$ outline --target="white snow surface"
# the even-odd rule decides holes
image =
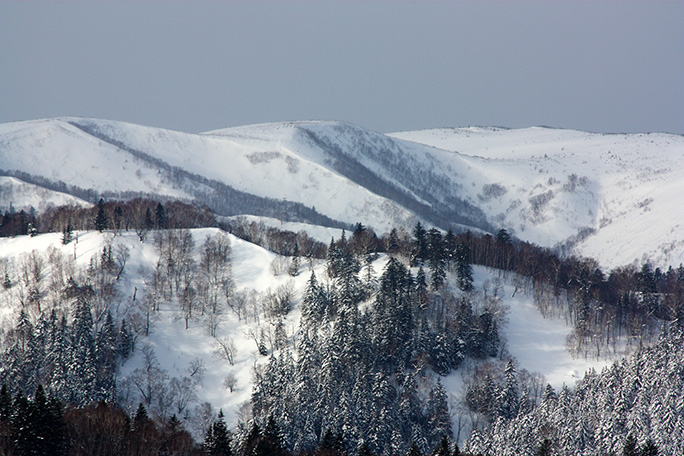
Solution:
[[[51,207],[68,206],[92,206],[92,204],[66,193],[51,190],[32,184],[23,181],[14,177],[0,176],[0,211],[8,211],[12,208],[18,210],[29,210],[33,207],[37,212],[41,212]]]
[[[471,198],[481,200],[480,206],[498,226],[509,228],[518,238],[546,246],[577,240],[571,252],[595,258],[605,267],[609,268],[649,260],[656,266],[678,265],[684,261],[684,208],[681,197],[684,193],[684,136],[666,134],[599,134],[537,127],[512,130],[497,128],[470,127],[393,133],[389,136],[428,145],[469,157],[474,167],[485,172],[489,179],[463,186],[471,191]],[[487,196],[485,185],[500,184],[500,189],[492,189]]]
[[[175,304],[166,302],[154,317],[149,337],[140,337],[137,343],[138,353],[127,362],[121,374],[126,376],[142,363],[140,348],[148,342],[154,349],[162,368],[167,370],[171,378],[184,376],[191,361],[197,358],[202,359],[207,370],[204,379],[197,389],[198,401],[192,406],[205,402],[211,403],[215,410],[222,409],[230,426],[235,424],[242,405],[250,400],[253,367],[258,363],[266,362],[266,358],[258,355],[255,344],[246,334],[252,323],[240,322],[234,314],[228,312],[218,329],[217,337],[232,337],[237,349],[234,367],[214,355],[215,344],[202,324],[191,321],[187,331]],[[561,318],[543,318],[535,306],[532,298],[519,291],[512,298],[514,285],[504,282],[501,295],[503,304],[509,307],[507,318],[508,322],[500,331],[509,352],[518,360],[520,368],[542,374],[549,383],[557,389],[566,384],[571,385],[591,367],[599,369],[610,360],[574,359],[565,349],[565,339],[571,329]],[[13,259],[20,261],[22,256],[36,250],[43,253],[51,246],[66,255],[76,255],[78,265],[87,266],[92,256],[100,254],[105,243],[122,244],[130,248],[130,257],[119,285],[123,298],[113,309],[122,318],[137,286],[139,299],[143,299],[144,283],[141,271],[153,269],[158,259],[151,239],[141,244],[134,232],[120,234],[91,232],[76,232],[78,241],[65,246],[61,244],[61,233],[41,234],[35,237],[0,238],[0,259]],[[291,336],[299,325],[299,301],[310,274],[307,266],[302,266],[300,274],[294,278],[287,275],[274,276],[269,265],[277,255],[228,234],[232,247],[231,260],[234,281],[238,290],[252,289],[261,292],[272,289],[290,280],[294,281],[296,300],[295,307],[286,320],[286,332]],[[475,293],[481,293],[485,282],[495,282],[499,273],[477,266],[474,271]],[[442,381],[452,395],[457,396],[462,393],[461,371],[457,370]],[[213,228],[191,230],[196,244],[195,255],[199,258],[199,249],[208,235],[215,235],[218,230]],[[0,318],[4,327],[18,317],[19,310],[4,306]],[[232,393],[223,387],[223,379],[231,372],[237,377],[237,388]],[[325,280],[324,263],[318,262],[313,266],[319,280]],[[381,274],[387,258],[381,255],[373,267]]]
[[[341,122],[283,122],[232,128],[201,134],[192,134],[105,120],[74,118],[59,118],[0,124],[0,171],[20,171],[86,189],[136,192],[190,200],[204,187],[199,181],[176,181],[158,164],[178,168],[207,179],[215,179],[238,190],[265,197],[302,203],[333,219],[350,224],[361,222],[382,234],[395,227],[411,228],[420,217],[393,196],[381,196],[368,186],[367,175],[349,176],[349,169],[360,166],[377,182],[386,182],[421,205],[431,206],[428,195],[447,207],[457,197],[480,209],[492,229],[505,228],[521,239],[549,247],[564,247],[563,253],[595,257],[605,269],[650,260],[654,266],[677,266],[684,261],[684,205],[680,204],[684,188],[684,137],[670,134],[600,134],[538,127],[514,130],[475,127],[381,134]]]

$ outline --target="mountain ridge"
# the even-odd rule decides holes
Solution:
[[[608,268],[649,259],[657,265],[676,265],[684,260],[684,212],[676,203],[676,195],[684,192],[684,175],[676,166],[684,160],[684,136],[664,134],[599,134],[539,127],[512,130],[487,127],[438,129],[382,134],[343,122],[310,121],[271,123],[223,129],[202,133],[187,133],[99,119],[64,117],[0,124],[0,174],[21,178],[22,173],[43,181],[63,184],[60,189],[78,188],[98,196],[141,195],[206,203],[220,215],[252,215],[340,228],[360,222],[383,234],[393,227],[411,228],[418,220],[445,229],[493,232],[502,227],[523,240],[558,249],[561,253],[591,256]]]

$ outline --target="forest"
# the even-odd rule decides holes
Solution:
[[[3,237],[58,232],[65,246],[75,241],[74,231],[135,232],[140,242],[151,243],[158,258],[154,270],[145,271],[144,287],[122,306],[120,285],[129,254],[123,246],[107,245],[83,268],[55,249],[0,261],[3,306],[19,309],[15,325],[3,332],[0,355],[0,424],[3,454],[110,454],[372,454],[460,454],[453,430],[473,430],[463,449],[473,454],[673,454],[681,451],[684,405],[681,328],[684,315],[684,268],[620,267],[606,274],[592,259],[560,256],[550,250],[512,238],[503,228],[494,234],[444,232],[417,224],[410,233],[398,228],[381,237],[360,223],[327,246],[302,233],[292,233],[238,218],[219,223],[211,211],[187,203],[138,200],[101,202],[92,208],[60,207],[39,214],[5,213],[0,228]],[[201,324],[215,341],[217,355],[232,365],[236,350],[232,340],[216,336],[226,312],[250,323],[257,356],[249,410],[231,431],[221,415],[197,405],[194,391],[206,367],[196,362],[183,376],[170,378],[145,339],[153,327],[162,303],[170,303],[185,326]],[[590,372],[574,387],[557,392],[530,373],[517,370],[498,333],[504,317],[497,285],[481,294],[473,291],[472,265],[484,266],[533,298],[542,314],[562,316],[574,327],[566,346],[577,357],[602,357],[629,345],[635,354],[600,373]],[[291,285],[260,294],[237,291],[232,278],[230,240],[222,231],[196,246],[189,229],[211,225],[282,255],[271,266],[274,273],[309,274],[301,297],[299,327],[289,333],[284,323],[297,301]],[[479,365],[458,412],[448,398],[440,378],[468,363]],[[135,352],[144,362],[129,377],[120,377],[121,368]],[[372,264],[381,256],[388,258],[381,272]],[[232,390],[235,379],[226,378],[225,387]],[[315,274],[314,261],[325,263]]]

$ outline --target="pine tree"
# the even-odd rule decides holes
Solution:
[[[120,329],[117,335],[116,342],[116,353],[121,360],[123,361],[127,360],[130,355],[132,351],[132,338],[129,332],[127,327],[126,320],[122,319]]]
[[[498,231],[496,235],[496,239],[499,243],[504,244],[511,244],[512,240],[510,235],[507,230],[502,228]]]
[[[208,429],[204,444],[205,451],[210,456],[232,456],[232,451],[230,445],[231,440],[229,432],[226,426],[222,410],[220,410],[216,421]]]
[[[108,228],[108,219],[104,207],[104,201],[101,197],[97,205],[98,211],[95,220],[95,229],[101,232]]]
[[[97,368],[95,354],[95,345],[93,335],[93,324],[91,312],[88,304],[83,298],[77,301],[76,313],[71,330],[72,334],[72,348],[68,365],[68,379],[72,395],[72,401],[78,405],[84,405],[95,399],[97,380]]]
[[[242,454],[251,456],[255,454],[256,447],[262,439],[262,433],[260,428],[256,422],[253,422],[252,426],[244,441],[242,445]]]
[[[3,280],[2,285],[5,290],[8,290],[13,287],[13,283],[10,277],[9,272],[6,272],[4,277]]]
[[[649,438],[644,444],[640,451],[639,455],[642,456],[658,456],[659,452],[658,448],[655,444],[653,440]]]
[[[423,264],[428,258],[428,249],[427,232],[420,222],[417,222],[413,229],[414,245],[411,260],[411,266],[418,266]]]
[[[552,445],[553,447],[551,440],[547,438],[544,438],[540,444],[535,454],[535,456],[550,456],[552,453]]]
[[[422,456],[422,454],[415,441],[414,441],[411,446],[409,450],[406,454],[406,456]]]
[[[455,259],[456,263],[457,283],[459,289],[465,292],[473,291],[473,274],[471,260],[471,253],[469,247],[464,243],[459,243],[456,249]]]
[[[257,444],[254,450],[254,456],[285,456],[285,451],[283,445],[282,437],[274,418],[273,415],[270,415],[262,437]]]
[[[515,374],[515,370],[511,359],[509,360],[504,371],[506,381],[504,386],[501,391],[497,400],[498,412],[499,415],[507,419],[511,419],[517,415],[520,405],[520,394]]]
[[[436,456],[451,456],[451,453],[449,441],[448,437],[445,435],[443,435],[439,447],[437,447],[436,452],[433,454]]]
[[[14,450],[15,454],[24,455],[29,455],[32,451],[32,445],[38,437],[35,433],[36,429],[31,422],[31,405],[27,399],[20,390],[15,399],[13,405],[13,414],[11,420],[11,426],[13,437]]]
[[[639,456],[640,454],[636,438],[630,433],[626,438],[623,450],[623,456]]]
[[[294,277],[296,277],[299,273],[300,266],[301,262],[300,255],[300,251],[298,243],[295,241],[294,245],[294,249],[288,269],[288,274]]]
[[[71,223],[71,219],[69,217],[69,219],[66,226],[63,230],[62,234],[62,238],[61,240],[63,245],[66,245],[70,243],[73,239],[73,228]]]
[[[301,314],[300,327],[304,330],[314,329],[324,316],[324,309],[321,301],[321,291],[314,272],[312,272],[304,291],[301,306]]]
[[[432,276],[432,286],[434,290],[439,290],[446,280],[446,262],[444,241],[443,240],[440,232],[436,228],[432,228],[427,232],[428,252],[428,258]]]
[[[13,407],[13,401],[7,385],[3,383],[3,384],[0,390],[0,423],[9,421],[12,415]]]
[[[393,255],[397,253],[399,249],[399,242],[398,233],[396,229],[397,228],[393,228],[390,233],[387,239],[386,246],[386,250],[388,254]]]
[[[148,207],[145,212],[144,223],[144,228],[149,230],[154,228],[155,226],[155,220],[151,209]]]
[[[427,281],[425,273],[421,265],[418,271],[416,276],[415,283],[416,299],[421,309],[426,310],[428,303],[428,292]]]
[[[166,215],[165,210],[162,204],[158,202],[155,213],[156,217],[156,225],[157,229],[162,229],[166,228]]]
[[[448,406],[447,395],[439,378],[437,384],[430,392],[427,407],[428,430],[430,430],[430,442],[432,447],[435,447],[442,438],[452,439],[451,421]]]
[[[31,451],[26,454],[39,455],[59,455],[66,454],[66,430],[60,403],[53,400],[48,401],[42,385],[39,385],[35,393],[33,402],[29,406],[29,414],[28,425],[31,429],[29,434],[35,437],[30,443]]]
[[[110,312],[107,312],[105,322],[98,332],[95,343],[96,356],[97,386],[97,394],[99,398],[109,401],[114,401],[116,398],[115,376],[116,372],[116,334]]]
[[[121,227],[123,216],[123,210],[120,205],[116,205],[116,206],[113,212],[113,217],[114,227],[117,232],[117,233],[121,230],[122,226]]]

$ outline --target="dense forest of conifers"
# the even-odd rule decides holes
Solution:
[[[502,359],[500,371],[482,374],[470,384],[464,401],[474,433],[466,447],[475,454],[597,454],[653,454],[677,449],[672,428],[682,429],[684,411],[681,372],[664,359],[679,353],[673,343],[684,320],[684,268],[654,269],[648,264],[618,268],[606,275],[592,259],[559,256],[548,249],[513,239],[502,229],[496,235],[443,232],[417,224],[410,233],[397,228],[381,238],[363,224],[326,246],[301,233],[283,231],[237,217],[220,224],[209,210],[184,203],[137,199],[125,202],[103,202],[92,208],[60,207],[41,214],[5,213],[0,228],[2,236],[62,232],[62,243],[70,243],[75,230],[135,231],[142,242],[151,236],[159,254],[157,269],[150,274],[144,302],[118,322],[108,308],[126,262],[126,252],[106,248],[80,276],[52,251],[45,259],[35,252],[16,271],[3,261],[3,289],[12,290],[22,310],[17,326],[3,335],[0,376],[6,385],[0,398],[0,436],[5,454],[45,454],[27,449],[46,440],[28,432],[40,415],[55,422],[55,447],[65,454],[89,454],[80,448],[119,448],[118,454],[357,454],[459,454],[452,446],[452,413],[439,377],[457,369],[467,359]],[[229,308],[241,319],[255,322],[254,341],[267,362],[255,370],[251,418],[229,434],[220,416],[205,426],[205,445],[196,445],[183,428],[195,378],[166,379],[149,347],[136,347],[136,339],[148,333],[161,299],[174,301],[185,323],[201,321],[213,337],[219,314]],[[599,375],[590,373],[574,392],[565,389],[558,394],[517,371],[500,344],[497,287],[473,294],[472,264],[488,267],[534,298],[542,314],[564,316],[574,329],[567,346],[577,356],[604,356],[625,340],[638,351],[635,358]],[[230,244],[219,235],[201,245],[201,262],[195,265],[190,256],[195,247],[186,228],[216,226],[289,258],[286,272],[299,275],[301,260],[326,259],[325,278],[311,273],[302,300],[300,325],[295,334],[286,334],[282,321],[292,308],[292,292],[285,289],[260,297],[240,295],[230,286]],[[146,371],[157,373],[159,378],[136,376],[117,386],[117,370],[135,348],[144,351]],[[645,370],[656,375],[662,366],[672,369],[666,385],[641,377],[639,388],[628,385]],[[132,418],[116,405],[123,395],[142,399]],[[61,271],[49,285],[39,281],[46,264]],[[618,398],[624,406],[598,412],[589,406]],[[670,333],[649,352],[645,348],[664,324]],[[86,431],[106,424],[119,431],[109,433],[110,444],[102,443],[102,433]],[[389,256],[383,271],[373,271],[373,262],[381,252]],[[232,357],[231,340],[216,340],[228,360]],[[611,390],[609,400],[599,395]]]

